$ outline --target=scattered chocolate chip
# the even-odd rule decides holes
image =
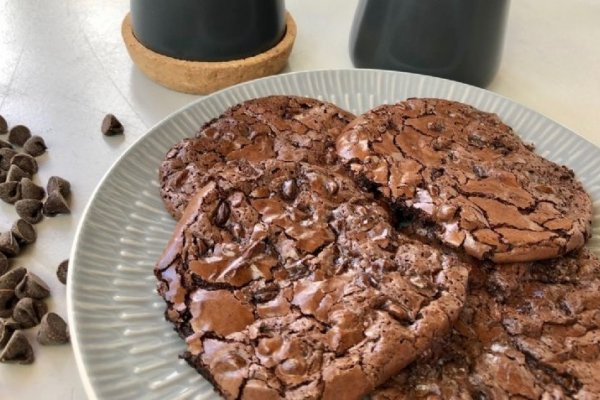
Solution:
[[[33,225],[22,219],[19,219],[12,225],[11,230],[12,234],[20,245],[30,244],[35,242],[37,238],[37,234]]]
[[[107,136],[111,136],[124,133],[124,128],[120,121],[112,114],[107,114],[102,121],[101,130],[102,133]]]
[[[46,189],[48,194],[55,192],[59,192],[65,199],[70,195],[71,189],[69,181],[57,176],[53,176],[49,178]]]
[[[33,327],[39,324],[43,316],[47,311],[47,305],[42,301],[26,297],[19,300],[16,304],[13,310],[13,319],[25,329]]]
[[[4,134],[8,133],[8,126],[7,122],[4,117],[0,115],[0,134]]]
[[[18,153],[11,148],[0,148],[0,169],[8,171],[11,165],[11,161],[13,157]]]
[[[16,125],[10,129],[8,136],[8,141],[13,144],[19,146],[23,146],[27,140],[31,137],[31,133],[28,127],[21,125]]]
[[[43,214],[50,217],[53,217],[58,214],[69,214],[70,210],[66,201],[62,194],[57,191],[49,192],[48,196],[43,204]]]
[[[24,333],[20,331],[16,331],[11,336],[3,350],[0,354],[0,363],[10,363],[29,364],[33,363],[34,359],[33,349],[32,348]]]
[[[39,136],[35,135],[26,141],[23,147],[24,151],[33,157],[37,157],[41,155],[46,151],[47,147],[43,138]]]
[[[20,299],[29,297],[35,299],[42,299],[47,298],[50,294],[49,288],[45,282],[38,276],[30,272],[28,272],[15,289],[15,295]]]
[[[42,318],[37,337],[38,342],[43,345],[56,345],[68,343],[70,339],[69,336],[68,327],[64,319],[57,314],[52,312],[48,313]]]
[[[37,162],[34,157],[28,154],[24,153],[15,154],[11,160],[11,164],[19,166],[22,170],[32,175],[38,172],[38,166]]]
[[[0,148],[7,148],[11,149],[14,147],[9,142],[0,139]]]
[[[24,178],[31,178],[31,174],[26,171],[25,171],[18,166],[13,164],[14,165],[11,165],[8,171],[6,181],[9,182],[14,181],[18,182],[22,180]]]
[[[6,318],[12,316],[12,311],[16,297],[15,296],[15,290],[11,289],[0,289],[0,318]]]
[[[20,183],[20,190],[22,199],[29,199],[42,200],[45,196],[45,192],[44,188],[35,184],[31,179],[27,178],[23,178]]]
[[[23,267],[17,267],[0,276],[0,289],[15,289],[18,284],[23,278],[27,274],[27,269]]]
[[[7,171],[3,170],[0,169],[0,182],[5,182],[6,180],[7,175]]]
[[[229,218],[230,214],[230,208],[226,201],[222,201],[217,208],[214,218],[214,224],[220,227],[224,226]]]
[[[6,182],[0,183],[0,199],[7,203],[12,204],[21,199],[21,186],[19,182],[12,181],[10,182]]]
[[[287,200],[292,200],[296,197],[298,189],[297,185],[294,179],[289,179],[285,181],[284,181],[281,188],[282,197]]]
[[[68,270],[69,264],[69,260],[67,259],[61,262],[58,267],[56,273],[58,279],[61,283],[66,284],[67,282]]]
[[[4,320],[0,319],[0,348],[4,348],[5,346],[8,342],[14,331],[6,322],[6,320]]]
[[[10,257],[15,257],[20,251],[20,247],[17,241],[14,237],[10,231],[8,232],[4,232],[0,234],[0,250],[5,256]]]
[[[16,211],[20,218],[31,224],[35,224],[41,221],[43,217],[42,212],[43,205],[41,201],[33,199],[23,199],[15,202],[15,207]]]
[[[4,254],[0,252],[0,276],[1,276],[7,272],[10,266],[8,259]]]

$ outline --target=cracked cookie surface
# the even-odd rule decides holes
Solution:
[[[414,218],[414,223],[448,246],[459,249],[478,259],[488,259],[498,263],[529,261],[552,258],[582,247],[590,234],[592,213],[591,200],[571,170],[542,158],[520,140],[515,133],[494,114],[486,113],[464,104],[440,99],[411,99],[394,105],[382,105],[356,118],[337,139],[337,153],[364,188],[380,193],[401,214]]]
[[[180,217],[187,203],[197,190],[205,184],[212,168],[220,165],[229,160],[244,159],[253,163],[258,163],[267,159],[298,162],[303,161],[316,164],[331,164],[336,161],[335,150],[335,140],[343,128],[353,119],[354,115],[343,110],[332,104],[313,99],[293,96],[270,96],[247,101],[228,109],[219,117],[205,124],[195,138],[185,139],[173,146],[166,156],[159,170],[160,193],[167,209],[176,219]]]
[[[359,399],[402,369],[449,331],[463,306],[469,268],[455,256],[408,238],[393,228],[387,208],[359,189],[352,180],[335,168],[272,160],[256,164],[239,160],[227,162],[191,200],[155,270],[159,292],[167,302],[166,316],[187,343],[186,360],[215,385],[226,399]]]
[[[489,265],[471,271],[469,290],[465,306],[450,336],[437,344],[421,359],[412,364],[374,393],[372,400],[428,399],[432,398],[447,399],[597,399],[600,394],[600,261],[584,249],[560,258],[546,261],[498,266]]]

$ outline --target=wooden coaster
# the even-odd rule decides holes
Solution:
[[[283,69],[291,52],[297,33],[296,23],[288,12],[286,18],[286,33],[282,39],[277,45],[263,53],[247,58],[223,62],[186,61],[166,56],[155,52],[142,45],[134,36],[129,13],[125,18],[122,24],[122,35],[131,59],[149,78],[166,87],[178,91],[193,94],[208,94],[215,91],[241,82],[275,74]]]

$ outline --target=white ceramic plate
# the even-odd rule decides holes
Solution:
[[[383,103],[391,103],[410,97],[437,97],[458,100],[497,114],[526,140],[534,143],[538,152],[551,160],[571,167],[582,181],[594,200],[595,214],[595,238],[588,245],[599,255],[600,251],[600,150],[579,136],[545,117],[491,92],[452,81],[412,74],[373,70],[340,70],[336,71],[314,71],[275,76],[232,87],[199,100],[162,121],[138,141],[117,161],[98,186],[80,223],[71,256],[71,267],[68,285],[68,310],[71,334],[77,362],[87,393],[91,399],[198,399],[218,398],[209,383],[177,357],[184,349],[184,344],[163,317],[165,304],[155,291],[154,265],[176,224],[164,209],[158,192],[157,169],[166,151],[181,138],[192,136],[204,122],[219,115],[228,107],[248,99],[273,94],[304,95],[329,101],[357,114]]]

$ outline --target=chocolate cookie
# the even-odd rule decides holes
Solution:
[[[330,167],[273,160],[255,164],[240,160],[227,163],[191,200],[155,270],[159,282],[158,290],[167,302],[166,316],[187,343],[186,360],[215,385],[216,389],[227,399],[358,399],[399,371],[449,331],[464,304],[468,267],[453,256],[399,234],[391,225],[389,211],[357,188],[352,179]]]
[[[313,99],[290,96],[272,96],[247,101],[231,108],[219,117],[205,124],[195,138],[182,140],[170,150],[160,168],[161,195],[168,211],[178,220],[189,200],[204,183],[211,167],[229,160],[244,159],[254,164],[270,158],[296,162],[304,161],[316,164],[332,164],[335,160],[335,140],[343,128],[352,120],[355,116],[332,104]]]
[[[414,363],[374,393],[372,400],[429,399],[595,399],[600,398],[600,261],[586,250],[580,250],[565,257],[537,263],[489,267],[472,272],[469,293],[465,307],[449,338],[439,343],[421,359]]]
[[[529,261],[552,258],[582,247],[590,234],[592,209],[590,199],[570,169],[551,162],[536,154],[518,138],[510,127],[502,123],[496,115],[479,111],[469,105],[438,99],[411,99],[397,104],[380,106],[355,119],[337,140],[338,155],[365,188],[378,192],[394,206],[399,215],[411,219],[427,233],[454,248],[458,248],[479,259],[489,259],[499,263]]]

